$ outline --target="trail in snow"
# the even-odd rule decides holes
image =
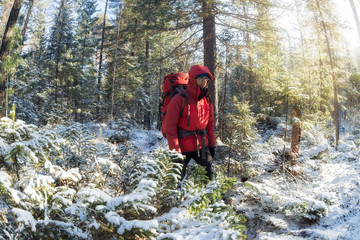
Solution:
[[[164,147],[166,143],[166,139],[163,138],[160,131],[156,131],[142,130],[136,129],[131,131],[130,136],[131,137],[130,142],[139,149],[142,153],[147,154],[155,149],[159,147]]]

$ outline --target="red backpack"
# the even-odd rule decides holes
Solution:
[[[166,137],[164,131],[164,126],[167,109],[167,107],[171,99],[178,93],[185,98],[186,98],[186,85],[188,84],[189,78],[188,73],[173,73],[164,77],[162,100],[159,107],[160,108],[161,116],[161,130],[164,137]],[[185,101],[183,99],[182,104],[182,106],[180,115],[181,117],[182,111],[184,108]]]

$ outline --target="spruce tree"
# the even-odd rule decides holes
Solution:
[[[92,111],[91,107],[95,102],[94,94],[96,90],[94,87],[96,80],[96,67],[93,59],[95,55],[97,42],[95,35],[95,31],[97,18],[96,13],[96,1],[92,0],[80,0],[78,3],[77,14],[78,12],[76,30],[74,38],[75,42],[73,51],[74,55],[74,62],[76,71],[74,73],[74,77],[71,88],[71,94],[70,94],[72,105],[72,111],[74,116],[74,120],[83,122],[86,120],[90,120],[89,116],[85,117],[85,114]]]
[[[74,23],[72,15],[71,2],[70,0],[60,0],[58,8],[56,10],[53,22],[53,25],[50,30],[50,36],[47,51],[49,61],[48,66],[50,74],[47,80],[52,89],[51,93],[50,101],[47,107],[48,117],[47,115],[48,121],[58,122],[63,120],[60,118],[68,117],[71,112],[69,108],[70,104],[67,100],[67,96],[69,92],[70,83],[73,72],[72,66],[73,58],[72,50],[73,38],[73,23]]]

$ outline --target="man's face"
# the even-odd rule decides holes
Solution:
[[[202,88],[202,89],[207,87],[208,83],[210,80],[210,78],[206,76],[204,76],[196,78],[196,82],[199,87]]]

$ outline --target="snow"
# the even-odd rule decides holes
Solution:
[[[167,233],[159,235],[158,239],[176,239],[193,240],[226,239],[237,239],[236,237],[239,235],[237,231],[231,229],[227,229],[228,225],[227,221],[224,221],[225,216],[226,218],[227,213],[223,212],[219,214],[212,214],[209,208],[210,213],[205,211],[201,216],[203,217],[197,218],[191,215],[186,209],[178,208],[174,208],[172,211],[158,218],[160,220],[166,220],[171,222],[171,226],[161,226],[167,228]]]
[[[255,148],[251,152],[253,162],[246,162],[257,175],[243,184],[239,183],[232,198],[233,202],[237,209],[247,217],[249,221],[258,221],[258,226],[254,223],[248,223],[248,234],[251,239],[271,240],[282,239],[360,239],[360,231],[359,227],[360,217],[360,171],[359,148],[352,139],[343,139],[337,149],[325,142],[323,136],[314,134],[305,133],[306,137],[302,143],[301,154],[295,167],[290,168],[291,174],[283,171],[279,168],[269,173],[263,170],[268,165],[273,165],[275,161],[265,155],[271,156],[275,149],[284,144],[280,138],[272,137],[265,141],[254,144]],[[257,163],[264,163],[261,168]]]
[[[137,202],[136,206],[137,205],[142,208],[146,208],[148,210],[152,212],[156,212],[156,208],[150,206],[146,206],[140,203],[150,201],[152,196],[153,196],[157,193],[153,190],[156,188],[156,182],[147,179],[143,179],[139,182],[138,186],[132,193],[121,196],[116,198],[112,198],[107,200],[107,205],[110,209],[114,209],[121,205],[131,203]]]
[[[159,147],[158,140],[162,138],[161,133],[162,132],[156,131],[148,131],[144,130],[134,129],[130,134],[131,138],[130,143],[131,143],[139,148],[141,152],[146,153],[148,153],[158,147]]]
[[[230,202],[237,212],[243,214],[248,219],[247,228],[248,239],[261,240],[336,239],[353,240],[360,239],[360,159],[359,136],[344,136],[337,148],[331,145],[321,133],[315,129],[304,129],[298,164],[285,170],[281,169],[281,153],[286,145],[280,132],[284,130],[284,126],[280,125],[277,130],[269,130],[262,138],[252,145],[248,158],[241,160],[251,176],[246,182],[238,182],[230,193]],[[129,230],[138,228],[148,232],[157,229],[158,233],[156,239],[206,240],[213,239],[235,239],[239,233],[229,227],[226,219],[230,213],[225,211],[216,213],[212,208],[226,206],[222,201],[204,210],[199,217],[193,216],[187,207],[212,188],[211,183],[198,194],[188,199],[181,199],[179,205],[164,213],[158,213],[151,201],[157,193],[158,182],[153,176],[161,171],[149,155],[152,151],[167,148],[166,142],[158,131],[150,131],[134,129],[131,131],[129,143],[137,147],[140,153],[138,159],[147,164],[136,166],[143,171],[138,175],[133,175],[131,184],[138,186],[125,194],[110,192],[93,184],[83,185],[84,180],[78,168],[63,169],[47,159],[44,163],[45,169],[52,174],[48,176],[33,172],[28,172],[29,178],[18,180],[16,187],[21,188],[27,196],[12,187],[13,179],[6,171],[0,171],[0,184],[8,191],[19,207],[11,209],[15,216],[17,222],[36,232],[38,224],[57,226],[68,230],[71,235],[87,239],[87,232],[83,232],[73,224],[49,219],[35,219],[31,212],[20,208],[23,197],[39,203],[51,197],[58,206],[63,205],[66,213],[87,223],[87,229],[100,229],[102,223],[90,218],[91,214],[88,210],[88,205],[96,205],[95,209],[104,216],[109,223],[113,224],[117,233],[121,234]],[[134,219],[126,219],[126,214],[122,215],[118,207],[130,206],[140,213],[145,212],[155,217],[144,220]],[[110,173],[117,173],[123,170],[107,156],[96,157],[96,162]],[[36,162],[38,157],[32,148],[40,143],[35,141],[11,145],[25,149],[30,160]],[[74,189],[67,186],[53,187],[56,178],[69,181],[77,185]],[[9,151],[10,147],[0,137],[0,147],[2,152]],[[49,212],[46,201],[36,206]],[[225,162],[227,158],[218,160]]]
[[[101,166],[105,166],[109,167],[109,170],[112,174],[113,173],[121,171],[120,167],[119,166],[108,159],[106,158],[97,158],[96,160],[99,165]]]
[[[145,220],[147,221],[134,220],[128,221],[126,220],[115,212],[108,212],[105,216],[109,222],[119,227],[117,231],[119,234],[123,234],[126,230],[130,230],[134,228],[140,228],[146,231],[150,230],[152,228],[157,228],[158,226],[158,221],[156,220]]]
[[[97,201],[100,200],[104,202],[106,202],[110,200],[112,198],[102,191],[98,189],[92,189],[88,187],[84,188],[82,188],[77,194],[78,197],[83,199],[87,202],[92,203]]]
[[[60,170],[55,172],[55,177],[60,179],[61,180],[67,180],[71,181],[75,183],[81,180],[81,176],[79,172],[78,168],[73,168],[66,171],[61,169],[58,169]],[[53,168],[50,168],[50,172],[52,169]]]
[[[9,152],[9,147],[6,143],[1,137],[0,139],[0,154],[5,154],[5,152]]]
[[[123,222],[117,232],[120,234],[122,234],[126,231],[124,230],[130,230],[134,228],[140,228],[144,230],[145,231],[147,231],[153,228],[157,228],[158,226],[158,221],[154,220],[141,221],[139,220],[133,220],[131,221],[127,221]]]
[[[32,230],[32,231],[36,231],[36,227],[37,221],[33,218],[32,214],[28,211],[17,208],[13,208],[12,211],[16,216],[18,222],[22,222],[26,225],[30,225]]]
[[[15,202],[15,203],[19,204],[21,200],[22,193],[12,188],[11,189],[11,184],[12,180],[10,175],[4,171],[0,171],[0,183],[10,194],[12,198]]]

